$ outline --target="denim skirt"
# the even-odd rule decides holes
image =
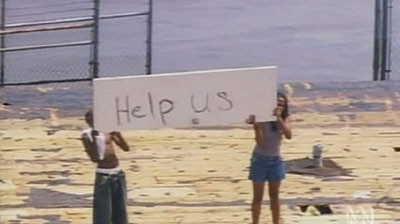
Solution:
[[[266,156],[255,153],[253,153],[250,164],[250,168],[249,179],[255,182],[276,181],[280,181],[285,179],[285,174],[286,172],[284,163],[281,156]]]

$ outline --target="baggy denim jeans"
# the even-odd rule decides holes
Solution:
[[[122,170],[116,174],[106,174],[96,173],[94,189],[93,208],[93,224],[128,224],[128,219],[126,207],[127,201],[126,181],[124,172]]]

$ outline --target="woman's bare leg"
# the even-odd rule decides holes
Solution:
[[[272,181],[270,182],[269,183],[269,191],[270,203],[270,207],[272,214],[272,216],[273,224],[279,224],[280,220],[280,209],[279,192],[281,181]]]
[[[252,212],[252,223],[254,224],[258,224],[260,215],[262,202],[263,198],[265,182],[253,182],[253,197],[251,210]]]

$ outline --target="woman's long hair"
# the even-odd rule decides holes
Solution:
[[[285,120],[286,120],[289,115],[288,100],[286,95],[282,92],[278,92],[277,95],[277,100],[279,100],[279,98],[283,98],[285,101],[284,109],[281,114],[282,119]],[[273,123],[272,121],[271,127],[272,131],[276,132],[277,130],[278,132],[278,125],[276,121],[274,121]]]
[[[289,115],[288,100],[286,95],[282,92],[278,92],[277,95],[277,101],[279,98],[283,98],[285,101],[284,109],[281,114],[282,119],[285,120],[286,120],[286,119]]]

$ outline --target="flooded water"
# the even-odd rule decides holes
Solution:
[[[315,0],[292,0],[286,1],[274,0],[270,1],[254,0],[243,1],[206,0],[202,1],[160,1],[155,4],[154,70],[158,72],[189,70],[197,70],[230,67],[240,67],[270,65],[278,65],[280,81],[350,81],[371,80],[372,74],[372,53],[374,5],[372,1],[357,0],[349,1]]]
[[[276,65],[279,69],[279,82],[300,81],[322,82],[337,81],[363,81],[372,80],[373,40],[374,16],[374,1],[357,0],[347,1],[321,0],[289,0],[285,1],[277,0],[203,0],[199,1],[189,0],[166,0],[154,2],[153,47],[153,73],[161,73],[198,70]],[[147,1],[143,0],[133,1],[123,0],[101,1],[101,13],[106,14],[143,11],[147,10]],[[132,43],[131,39],[110,35],[104,41],[118,42],[122,45]],[[106,58],[114,58],[123,57],[126,52],[106,51],[99,52]],[[107,65],[107,73],[113,73],[118,74],[119,68]],[[76,59],[76,56],[63,59],[64,63]],[[120,28],[127,27],[131,24],[119,24]],[[15,4],[26,2],[25,0],[16,0]],[[26,63],[35,63],[34,59]],[[400,79],[399,75],[391,78]]]

